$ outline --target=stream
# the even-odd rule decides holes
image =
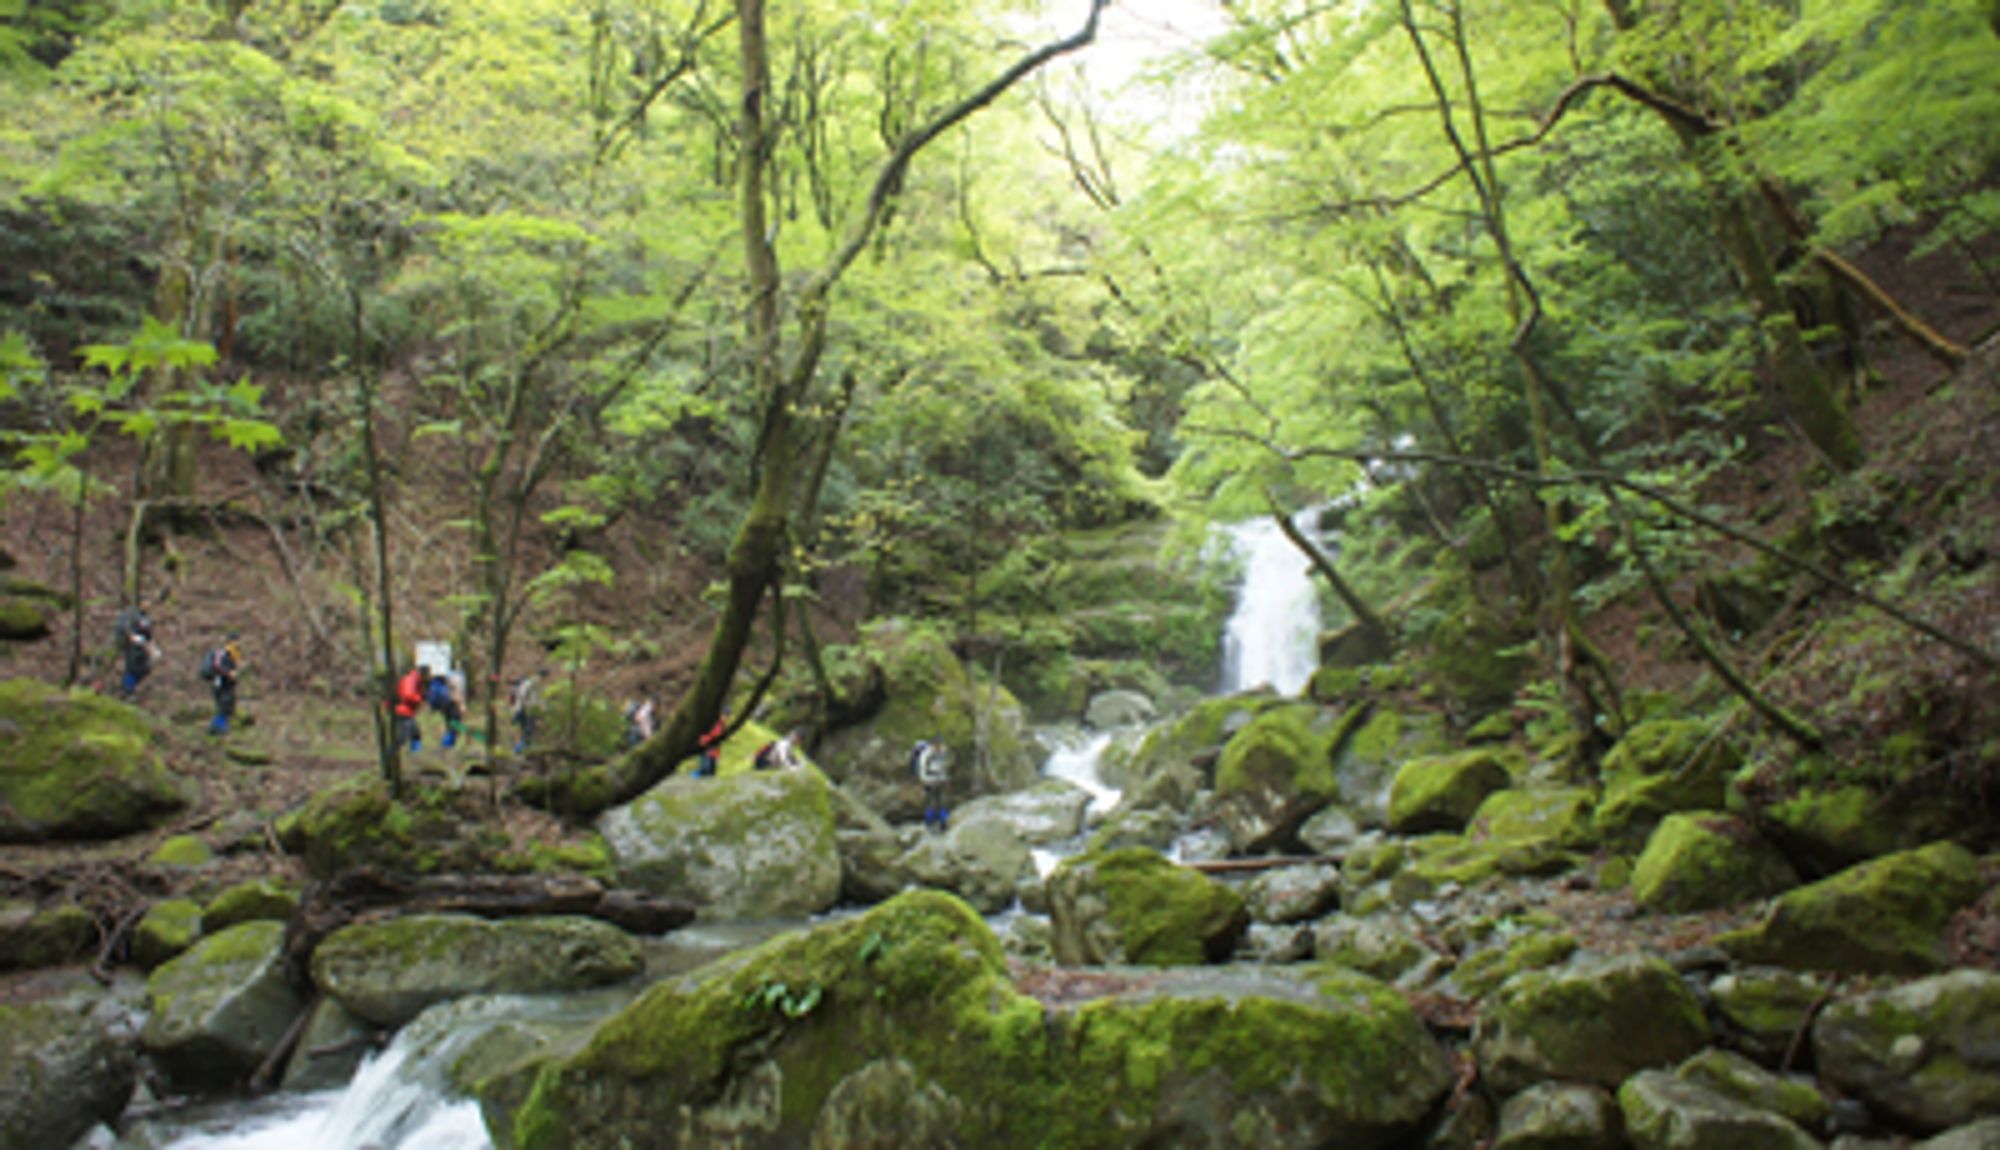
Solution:
[[[261,1099],[215,1102],[136,1123],[109,1150],[492,1150],[477,1104],[453,1092],[446,1071],[478,1039],[517,1020],[590,1027],[623,1004],[627,996],[601,993],[547,998],[511,997],[469,999],[430,1011],[398,1033],[388,1047],[368,1058],[345,1089],[311,1094],[281,1093]],[[1301,690],[1315,669],[1319,612],[1308,566],[1274,523],[1264,518],[1230,526],[1226,539],[1244,565],[1235,608],[1225,628],[1222,691],[1227,693],[1267,684],[1288,695]],[[1100,758],[1117,739],[1138,737],[1136,728],[1116,733],[1063,724],[1037,732],[1051,750],[1041,773],[1075,784],[1091,794],[1091,821],[1116,807],[1122,795],[1099,776]],[[1083,844],[1082,839],[1034,851],[1035,864],[1044,876]]]

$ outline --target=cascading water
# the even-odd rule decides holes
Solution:
[[[1236,609],[1228,621],[1223,638],[1223,693],[1232,693],[1267,684],[1286,696],[1302,691],[1317,666],[1316,644],[1320,623],[1318,600],[1308,563],[1275,522],[1266,518],[1232,524],[1226,531],[1234,552],[1244,564]]]

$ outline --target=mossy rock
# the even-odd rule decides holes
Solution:
[[[1888,974],[1921,974],[1943,969],[1952,961],[1945,934],[1951,915],[1978,896],[1984,885],[1977,860],[1961,846],[1947,842],[1880,858],[1782,895],[1760,923],[1719,937],[1716,942],[1736,960],[1835,973]]]
[[[1648,1069],[1632,1076],[1618,1088],[1619,1104],[1627,1134],[1633,1145],[1648,1147],[1755,1147],[1759,1150],[1819,1150],[1821,1144],[1780,1114],[1743,1103],[1706,1085],[1660,1069]]]
[[[201,1091],[227,1088],[248,1077],[275,1048],[306,1004],[288,980],[283,955],[284,924],[253,921],[201,940],[187,952],[156,969],[147,981],[150,1015],[141,1036],[142,1045],[175,1089]]]
[[[455,836],[455,825],[440,812],[423,805],[395,802],[379,778],[359,775],[319,791],[302,808],[278,820],[275,831],[283,848],[302,858],[314,878],[327,879],[351,869],[368,866],[391,872],[424,873],[442,868],[445,848]]]
[[[191,870],[206,866],[213,862],[215,857],[213,849],[200,836],[180,835],[164,840],[148,857],[148,863],[178,870]]]
[[[1388,814],[1388,829],[1401,834],[1420,834],[1438,831],[1462,831],[1488,797],[1508,786],[1512,779],[1499,753],[1488,749],[1473,749],[1450,755],[1428,756],[1408,761],[1397,773],[1391,789]]]
[[[213,934],[243,922],[264,920],[287,921],[297,905],[298,898],[295,892],[269,879],[252,879],[234,885],[217,894],[201,912],[201,928],[204,933]]]
[[[202,926],[202,907],[191,899],[166,899],[151,905],[135,927],[131,942],[132,960],[143,969],[151,970],[180,955],[190,948],[200,935]]]
[[[1571,958],[1579,948],[1576,940],[1568,934],[1550,930],[1529,930],[1522,932],[1508,932],[1465,957],[1451,975],[1452,981],[1466,996],[1484,998],[1521,972],[1555,967]]]
[[[1932,1133],[2000,1113],[2000,974],[1985,970],[1963,969],[1839,1001],[1823,1011],[1813,1023],[1812,1042],[1815,1064],[1822,1078],[1842,1093],[1862,1099],[1872,1110],[1916,1131]]]
[[[1605,794],[1595,814],[1595,829],[1604,842],[1629,849],[1639,848],[1664,816],[1681,811],[1716,811],[1724,808],[1729,782],[1741,763],[1741,751],[1709,724],[1686,720],[1654,720],[1634,725],[1604,759],[1602,773]]]
[[[153,749],[157,736],[144,712],[90,692],[61,690],[33,679],[0,681],[0,843],[111,838],[153,827],[187,807],[189,789],[171,774]]]
[[[129,1038],[117,1036],[99,1019],[54,1002],[0,1003],[0,1146],[25,1150],[59,1150],[77,1143],[93,1126],[117,1121],[133,1094],[136,1070],[134,1045]]]
[[[1465,829],[1471,840],[1526,844],[1543,843],[1570,849],[1586,849],[1596,843],[1592,820],[1596,800],[1588,789],[1575,787],[1519,787],[1496,791],[1481,803]]]
[[[1465,590],[1463,580],[1443,579],[1428,598],[1441,615],[1429,638],[1424,655],[1424,679],[1438,685],[1456,699],[1478,710],[1510,703],[1531,661],[1520,648],[1523,635]]]
[[[46,638],[51,632],[52,609],[50,603],[11,595],[0,595],[0,641],[31,642]]]
[[[1220,962],[1230,957],[1248,925],[1249,917],[1244,898],[1228,886],[1174,864],[1157,852],[1140,846],[1070,857],[1050,877],[1047,885],[1057,961],[1067,964],[1121,964],[1165,966]]]
[[[1633,898],[1639,906],[1661,913],[1680,913],[1725,908],[1775,895],[1797,885],[1798,879],[1790,864],[1748,824],[1722,813],[1681,813],[1668,816],[1655,830],[1635,866],[1632,881]]]
[[[1715,1014],[1731,1044],[1767,1066],[1779,1066],[1793,1057],[1798,1039],[1828,995],[1825,981],[1809,974],[1773,967],[1749,967],[1724,973],[1709,986]]]
[[[1340,804],[1349,808],[1364,825],[1380,826],[1386,821],[1391,789],[1397,772],[1405,762],[1418,757],[1445,753],[1451,749],[1442,717],[1434,713],[1384,702],[1365,705],[1344,718],[1343,727],[1351,733],[1339,741],[1334,752],[1334,770]]]
[[[749,1150],[841,1145],[954,1146],[964,1150],[1089,1150],[1178,1144],[1193,1131],[1208,1131],[1204,1146],[1290,1150],[1327,1145],[1376,1150],[1410,1140],[1451,1082],[1443,1054],[1401,997],[1373,980],[1333,969],[1152,971],[1140,990],[1070,1006],[1046,1006],[1013,988],[1002,949],[985,923],[950,896],[914,891],[859,917],[779,937],[734,960],[661,983],[598,1029],[582,1052],[488,1084],[481,1093],[498,1142],[524,1150],[580,1150],[626,1143],[678,1149],[726,1144]]]
[[[1506,1096],[1547,1078],[1586,1083],[1611,1089],[1642,1069],[1673,1066],[1708,1045],[1708,1027],[1701,1005],[1678,973],[1661,960],[1633,955],[1610,958],[1579,958],[1564,967],[1526,971],[1506,981],[1483,1005],[1473,1047],[1489,1087]]]
[[[72,903],[41,910],[29,902],[0,902],[0,970],[40,968],[64,964],[81,955],[96,938],[96,926],[89,912]]]
[[[1697,1083],[1751,1107],[1779,1114],[1804,1130],[1824,1129],[1831,1117],[1831,1105],[1815,1086],[1797,1078],[1781,1076],[1734,1052],[1712,1048],[1701,1052],[1680,1065],[1675,1072],[1680,1078]]]
[[[1339,797],[1340,787],[1334,769],[1333,752],[1349,738],[1366,713],[1353,709],[1344,713],[1309,702],[1296,702],[1265,709],[1228,739],[1216,769],[1214,817],[1226,832],[1236,853],[1253,854],[1295,846],[1298,829],[1311,816]]]
[[[380,1026],[401,1027],[431,1005],[476,994],[566,992],[610,985],[629,980],[644,968],[638,940],[615,927],[592,919],[556,916],[489,921],[464,914],[415,915],[346,927],[325,939],[312,953],[312,982],[356,1015]]]
[[[504,874],[579,875],[609,884],[616,881],[616,865],[609,846],[600,834],[588,832],[575,839],[553,842],[534,841],[524,851],[502,854],[494,860],[495,869]]]
[[[1394,903],[1407,907],[1436,896],[1448,886],[1474,887],[1506,877],[1547,876],[1565,873],[1579,865],[1579,857],[1548,840],[1480,840],[1462,835],[1439,834],[1408,840],[1407,861],[1388,882]]]
[[[1760,807],[1756,812],[1758,824],[1767,828],[1772,839],[1807,875],[1824,876],[1870,859],[1915,848],[1936,839],[1947,821],[1924,811],[1914,809],[1865,785],[1837,785],[1808,788],[1787,798]]]
[[[1325,920],[1314,931],[1314,953],[1317,958],[1389,982],[1395,982],[1409,975],[1420,974],[1434,967],[1441,957],[1412,932],[1376,917],[1360,918],[1338,914]]]
[[[1152,728],[1132,753],[1124,754],[1114,745],[1100,768],[1107,782],[1129,791],[1141,787],[1158,773],[1181,767],[1216,752],[1237,732],[1266,710],[1291,704],[1266,689],[1202,700],[1170,722]]]

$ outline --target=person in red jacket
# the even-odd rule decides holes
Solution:
[[[713,777],[717,771],[719,752],[731,715],[730,709],[724,705],[714,726],[699,738],[700,751],[697,767],[693,773],[695,777]]]
[[[426,699],[431,676],[429,666],[420,664],[400,679],[396,685],[393,703],[394,717],[394,737],[399,745],[407,745],[411,752],[421,751],[421,732],[417,717]]]

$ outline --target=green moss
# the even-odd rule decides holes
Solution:
[[[1595,801],[1586,788],[1521,788],[1496,791],[1482,802],[1467,827],[1467,834],[1475,839],[1517,842],[1545,841],[1568,848],[1583,849],[1595,843],[1590,819]]]
[[[1940,969],[1951,961],[1944,934],[1951,915],[1978,895],[1983,886],[1978,861],[1955,843],[1941,843],[1875,860],[1780,896],[1765,919],[1750,927],[1721,936],[1716,942],[1735,958],[1801,969],[1835,972],[1920,974]]]
[[[1654,832],[1632,873],[1634,901],[1648,909],[1669,914],[1721,908],[1773,895],[1796,884],[1796,876],[1786,862],[1747,825],[1724,814],[1670,814]]]
[[[1576,940],[1568,934],[1538,931],[1510,938],[1503,945],[1487,947],[1468,956],[1453,973],[1453,981],[1469,996],[1480,999],[1491,993],[1515,975],[1524,971],[1552,967],[1565,961],[1579,949]]]
[[[1342,728],[1333,721],[1334,713],[1311,703],[1295,703],[1266,709],[1229,739],[1216,771],[1217,797],[1275,788],[1302,799],[1332,800],[1339,794],[1331,756],[1335,738]]]
[[[1107,917],[1119,931],[1127,961],[1140,965],[1164,966],[1197,964],[1222,959],[1247,922],[1247,908],[1236,890],[1173,864],[1156,851],[1142,847],[1128,847],[1095,856],[1082,856],[1071,861],[1079,869],[1088,867],[1105,900]]]
[[[1472,749],[1452,755],[1423,757],[1410,760],[1397,772],[1391,791],[1388,822],[1391,830],[1406,834],[1463,829],[1489,795],[1508,787],[1511,775],[1497,753],[1487,749]]]
[[[215,933],[244,922],[263,920],[286,921],[297,904],[297,895],[274,881],[266,879],[251,879],[230,887],[215,896],[204,909],[201,916],[202,929],[208,933]]]
[[[202,911],[198,904],[189,899],[169,899],[153,904],[135,927],[132,942],[132,955],[135,962],[147,969],[153,968],[186,951],[198,937],[201,929]]]
[[[181,869],[191,869],[207,865],[214,860],[214,853],[207,843],[197,836],[183,835],[166,839],[148,856],[148,861],[154,864]]]
[[[1595,829],[1604,840],[1632,849],[1642,843],[1662,817],[1677,811],[1722,810],[1731,777],[1742,764],[1739,748],[1707,724],[1681,720],[1655,720],[1634,725],[1606,757],[1603,766],[1605,794],[1595,816]]]
[[[103,838],[137,831],[185,807],[189,795],[152,750],[156,737],[145,713],[89,691],[65,691],[28,678],[0,682],[0,842],[64,838]]]

